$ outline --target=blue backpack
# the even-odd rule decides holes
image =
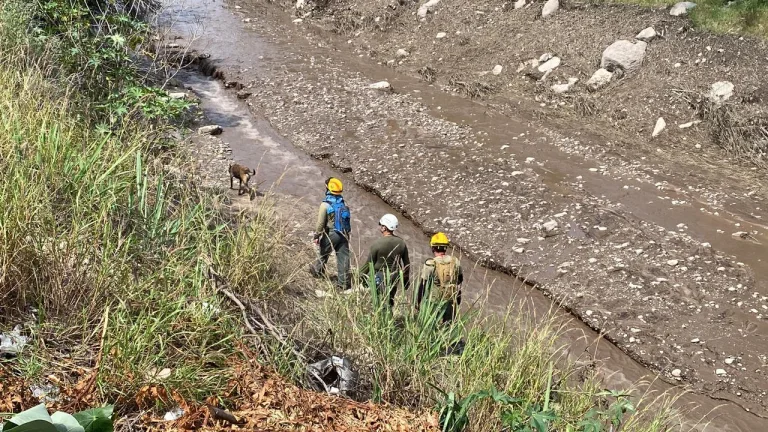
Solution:
[[[351,214],[349,209],[341,196],[337,196],[328,194],[323,202],[329,204],[328,215],[334,214],[334,230],[339,233],[346,234],[351,233]]]

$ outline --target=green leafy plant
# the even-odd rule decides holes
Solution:
[[[44,404],[40,404],[16,415],[3,424],[2,432],[12,431],[17,432],[112,432],[114,429],[112,420],[113,406],[109,405],[80,412],[71,415],[59,410],[50,416]]]

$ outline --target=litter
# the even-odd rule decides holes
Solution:
[[[348,397],[350,392],[355,388],[359,378],[358,373],[353,370],[351,363],[348,359],[335,356],[331,357],[309,365],[307,367],[310,385],[317,391],[323,391],[332,395],[340,395]]]
[[[10,332],[0,334],[0,355],[6,355],[15,356],[19,354],[24,346],[28,343],[29,338],[21,334],[22,326],[18,325]]]

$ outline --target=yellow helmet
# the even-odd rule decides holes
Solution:
[[[447,246],[449,245],[449,241],[447,237],[444,233],[440,232],[439,232],[432,236],[430,242],[430,246],[434,247],[435,246]]]
[[[342,182],[338,179],[334,177],[330,177],[332,178],[329,178],[326,184],[327,184],[327,188],[332,194],[337,195],[341,194],[343,191],[343,187]]]

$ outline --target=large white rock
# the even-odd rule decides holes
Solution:
[[[706,97],[711,101],[718,104],[723,102],[729,99],[733,94],[734,86],[731,82],[727,81],[719,81],[721,82],[716,82],[711,86],[710,90],[707,94]]]
[[[546,17],[552,14],[558,10],[559,8],[559,0],[548,0],[545,4],[542,9],[542,17]]]
[[[223,128],[221,126],[217,125],[208,125],[206,126],[200,127],[198,130],[198,134],[205,135],[218,135],[222,133],[223,132]]]
[[[587,89],[590,91],[595,91],[609,84],[613,77],[613,73],[603,68],[600,68],[595,72],[587,82]]]
[[[680,2],[674,5],[670,10],[670,15],[675,16],[679,16],[686,15],[690,9],[696,7],[696,3],[687,1],[683,2]]]
[[[653,27],[649,27],[639,32],[635,37],[635,39],[645,42],[649,42],[656,38],[657,37],[657,33]]]
[[[553,57],[548,60],[539,66],[538,67],[538,71],[543,73],[550,72],[559,66],[562,60],[558,57]]]
[[[666,128],[666,124],[665,120],[661,117],[659,117],[652,133],[652,137],[656,137],[657,136]]]
[[[417,12],[418,19],[424,19],[430,11],[431,13],[437,5],[442,0],[430,0],[420,6]]]
[[[642,64],[647,46],[647,42],[639,41],[634,43],[626,40],[620,40],[615,42],[605,49],[602,56],[601,67],[610,71],[617,69],[621,69],[627,72],[632,72],[640,68]]]

